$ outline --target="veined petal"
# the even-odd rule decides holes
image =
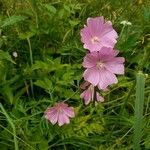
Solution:
[[[99,81],[98,85],[99,89],[106,89],[108,85],[110,85],[118,82],[117,78],[116,77],[113,73],[109,71],[104,68],[105,69],[101,69],[99,75]]]
[[[87,105],[91,102],[89,101],[92,101],[92,92],[88,89],[84,91],[83,92],[80,96],[82,98],[83,98],[85,105]]]
[[[91,68],[86,69],[83,75],[85,80],[89,82],[95,86],[99,83],[99,70],[95,67]]]
[[[87,68],[91,68],[95,66],[96,66],[96,64],[99,58],[98,57],[98,53],[96,52],[92,52],[94,53],[89,53],[84,57],[83,66],[83,67]]]
[[[113,48],[117,41],[115,38],[112,38],[108,36],[105,36],[103,37],[101,42],[103,46]]]
[[[76,116],[75,115],[73,107],[68,107],[63,110],[64,112],[67,116],[72,118]]]
[[[87,21],[87,25],[89,28],[90,33],[92,33],[94,35],[100,35],[103,28],[104,22],[104,20],[103,15],[102,17],[88,18]]]
[[[60,113],[58,117],[58,125],[61,126],[65,124],[69,124],[70,122],[69,118],[63,113]]]
[[[56,124],[57,120],[58,122],[58,112],[54,109],[52,108],[51,110],[46,113],[45,118],[49,120],[53,125]]]
[[[116,57],[112,59],[105,63],[105,68],[111,72],[117,74],[124,74],[124,66],[123,61],[124,63],[124,58],[122,57]]]
[[[105,65],[106,69],[115,74],[124,74],[124,65],[123,64],[119,64],[115,63],[117,64],[113,63],[106,63]]]

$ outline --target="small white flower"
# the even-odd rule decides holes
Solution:
[[[132,25],[132,23],[125,20],[123,21],[121,21],[120,24],[126,25],[130,25],[128,26]]]
[[[16,58],[18,57],[18,55],[16,51],[15,52],[14,51],[12,55]]]

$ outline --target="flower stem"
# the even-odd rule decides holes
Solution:
[[[33,63],[33,59],[32,50],[31,43],[29,38],[27,38],[28,43],[29,47],[30,59],[30,64],[32,68]],[[32,79],[30,79],[31,91],[33,98],[34,96],[33,82]]]
[[[123,25],[122,29],[120,33],[119,39],[121,39],[126,25]]]

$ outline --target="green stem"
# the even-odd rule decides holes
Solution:
[[[30,61],[32,67],[33,64],[33,57],[32,52],[31,43],[29,38],[27,38],[28,43],[29,47],[30,57]]]
[[[119,36],[119,39],[121,39],[125,28],[126,26],[127,25],[123,25],[122,29]]]
[[[2,111],[6,118],[13,130],[14,140],[15,150],[19,150],[18,142],[16,136],[17,138],[16,133],[16,129],[14,124],[12,120],[7,113],[4,108],[2,104],[0,102],[0,107]]]
[[[27,38],[28,43],[29,47],[30,59],[30,63],[32,68],[33,62],[33,57],[32,50],[31,43],[29,38]],[[34,96],[33,82],[32,79],[30,79],[31,91],[33,98]]]

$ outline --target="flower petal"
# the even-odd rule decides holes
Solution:
[[[96,92],[96,96],[97,102],[104,102],[104,98],[101,96],[100,95],[98,92]]]
[[[98,85],[99,89],[106,89],[108,85],[110,85],[118,82],[117,78],[116,77],[113,73],[109,71],[104,68],[100,70],[99,77],[99,81]]]
[[[58,119],[58,111],[54,108],[50,108],[46,113],[45,118],[49,120],[53,125],[56,124],[56,123]]]
[[[60,113],[58,117],[58,125],[61,126],[65,124],[69,124],[70,122],[69,118],[63,113]]]
[[[91,33],[96,36],[96,35],[100,35],[102,31],[104,23],[104,20],[103,15],[102,17],[88,18],[87,21],[87,25],[89,29],[90,33]]]
[[[80,97],[84,99],[85,106],[86,104],[87,106],[90,102],[90,100],[91,102],[93,98],[91,97],[93,96],[91,91],[88,89],[84,91],[83,92],[80,96]]]
[[[68,107],[63,110],[64,112],[67,116],[72,118],[76,116],[75,115],[73,107]]]
[[[91,68],[86,69],[83,75],[85,80],[89,82],[95,86],[99,83],[99,70],[95,67]]]
[[[89,53],[84,57],[83,66],[83,67],[87,68],[91,68],[95,66],[96,66],[96,64],[99,58],[98,57],[98,53],[96,52],[91,52],[93,53]]]
[[[124,63],[124,58],[122,57],[118,57],[114,58],[108,62],[105,63],[105,65],[106,69],[113,73],[118,74],[124,74],[124,66],[123,61]]]

